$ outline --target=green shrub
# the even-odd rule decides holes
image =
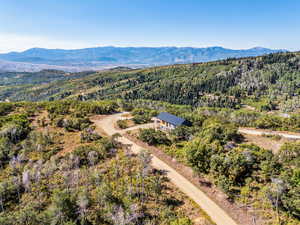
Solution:
[[[161,144],[170,145],[171,143],[171,141],[170,141],[165,133],[159,130],[156,130],[152,128],[148,129],[140,129],[139,135],[139,139],[149,144],[150,145],[157,145]]]
[[[238,127],[231,123],[222,122],[214,119],[209,119],[204,122],[202,130],[198,135],[199,136],[203,138],[209,142],[211,142],[215,140],[219,140],[220,142],[225,143],[228,141],[239,141],[241,140],[241,136],[238,132]]]
[[[15,106],[11,103],[0,103],[0,116],[4,116],[8,114],[14,110],[15,108]]]
[[[80,137],[82,143],[87,142],[92,142],[100,139],[102,137],[91,127],[87,128],[86,128],[81,132]]]
[[[127,120],[118,120],[117,123],[118,127],[122,129],[125,129],[129,127],[127,123]]]
[[[0,119],[0,137],[3,137],[14,143],[16,143],[24,139],[30,131],[29,122],[27,115],[23,114],[15,114],[13,115],[5,116],[1,118]]]
[[[150,122],[152,117],[158,114],[157,113],[157,112],[158,111],[145,108],[135,108],[132,112],[133,118],[132,120],[137,124],[142,124]]]
[[[223,149],[220,143],[217,141],[210,143],[205,142],[204,140],[198,137],[192,141],[185,146],[186,156],[187,159],[190,166],[196,171],[202,173],[208,173],[210,169],[210,164],[212,155],[216,153],[219,154]]]
[[[283,121],[281,117],[272,115],[265,115],[263,116],[262,116],[256,120],[255,124],[257,128],[268,129],[275,129],[283,127]]]
[[[84,129],[89,127],[92,122],[87,118],[71,118],[67,119],[64,119],[62,123],[62,125],[67,131],[82,131]],[[60,121],[59,123],[56,124],[60,125],[61,123]]]
[[[242,109],[243,110],[233,111],[235,112],[231,113],[231,117],[230,120],[239,126],[253,126],[255,122],[258,118],[260,115],[260,113],[254,111]]]
[[[95,161],[93,163],[95,164],[99,162],[100,160],[104,160],[108,156],[108,152],[100,145],[90,144],[88,145],[82,145],[76,148],[71,154],[72,154],[79,157],[79,166],[85,166],[89,165],[91,160]]]
[[[184,126],[179,126],[177,127],[171,131],[171,135],[173,136],[173,140],[176,141],[186,141],[190,139],[192,133],[192,129],[190,127]]]
[[[183,217],[185,218],[179,218],[171,222],[170,225],[191,225],[193,224],[191,220],[189,218]]]

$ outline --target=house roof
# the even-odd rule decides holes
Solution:
[[[165,112],[161,112],[157,117],[159,119],[174,125],[177,126],[182,125],[184,124],[186,120],[180,117],[178,117],[169,113]]]

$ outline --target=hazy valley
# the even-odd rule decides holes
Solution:
[[[148,66],[152,66],[189,63],[198,62],[205,62],[229,58],[255,56],[283,51],[285,50],[274,50],[260,47],[243,50],[237,50],[227,49],[220,47],[197,48],[187,47],[183,48],[173,47],[98,47],[96,48],[91,48],[74,50],[52,49],[35,48],[27,50],[23,52],[13,52],[2,54],[0,54],[0,71],[35,72],[45,69],[54,69],[63,70],[69,72],[77,72],[91,70],[100,70],[107,69],[119,66],[125,66],[133,68],[140,68]]]

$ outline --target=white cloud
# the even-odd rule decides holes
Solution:
[[[23,51],[33,47],[50,48],[55,48],[72,49],[83,48],[87,46],[87,44],[73,41],[57,40],[53,40],[45,37],[39,36],[30,36],[11,34],[4,34],[0,33],[0,53],[4,53],[12,51]]]

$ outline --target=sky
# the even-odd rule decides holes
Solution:
[[[102,46],[159,46],[198,47],[221,46],[226,48],[239,49],[253,48],[257,46],[276,49],[300,50],[300,0],[295,0],[0,0],[0,52],[21,51],[34,47],[71,49]]]

